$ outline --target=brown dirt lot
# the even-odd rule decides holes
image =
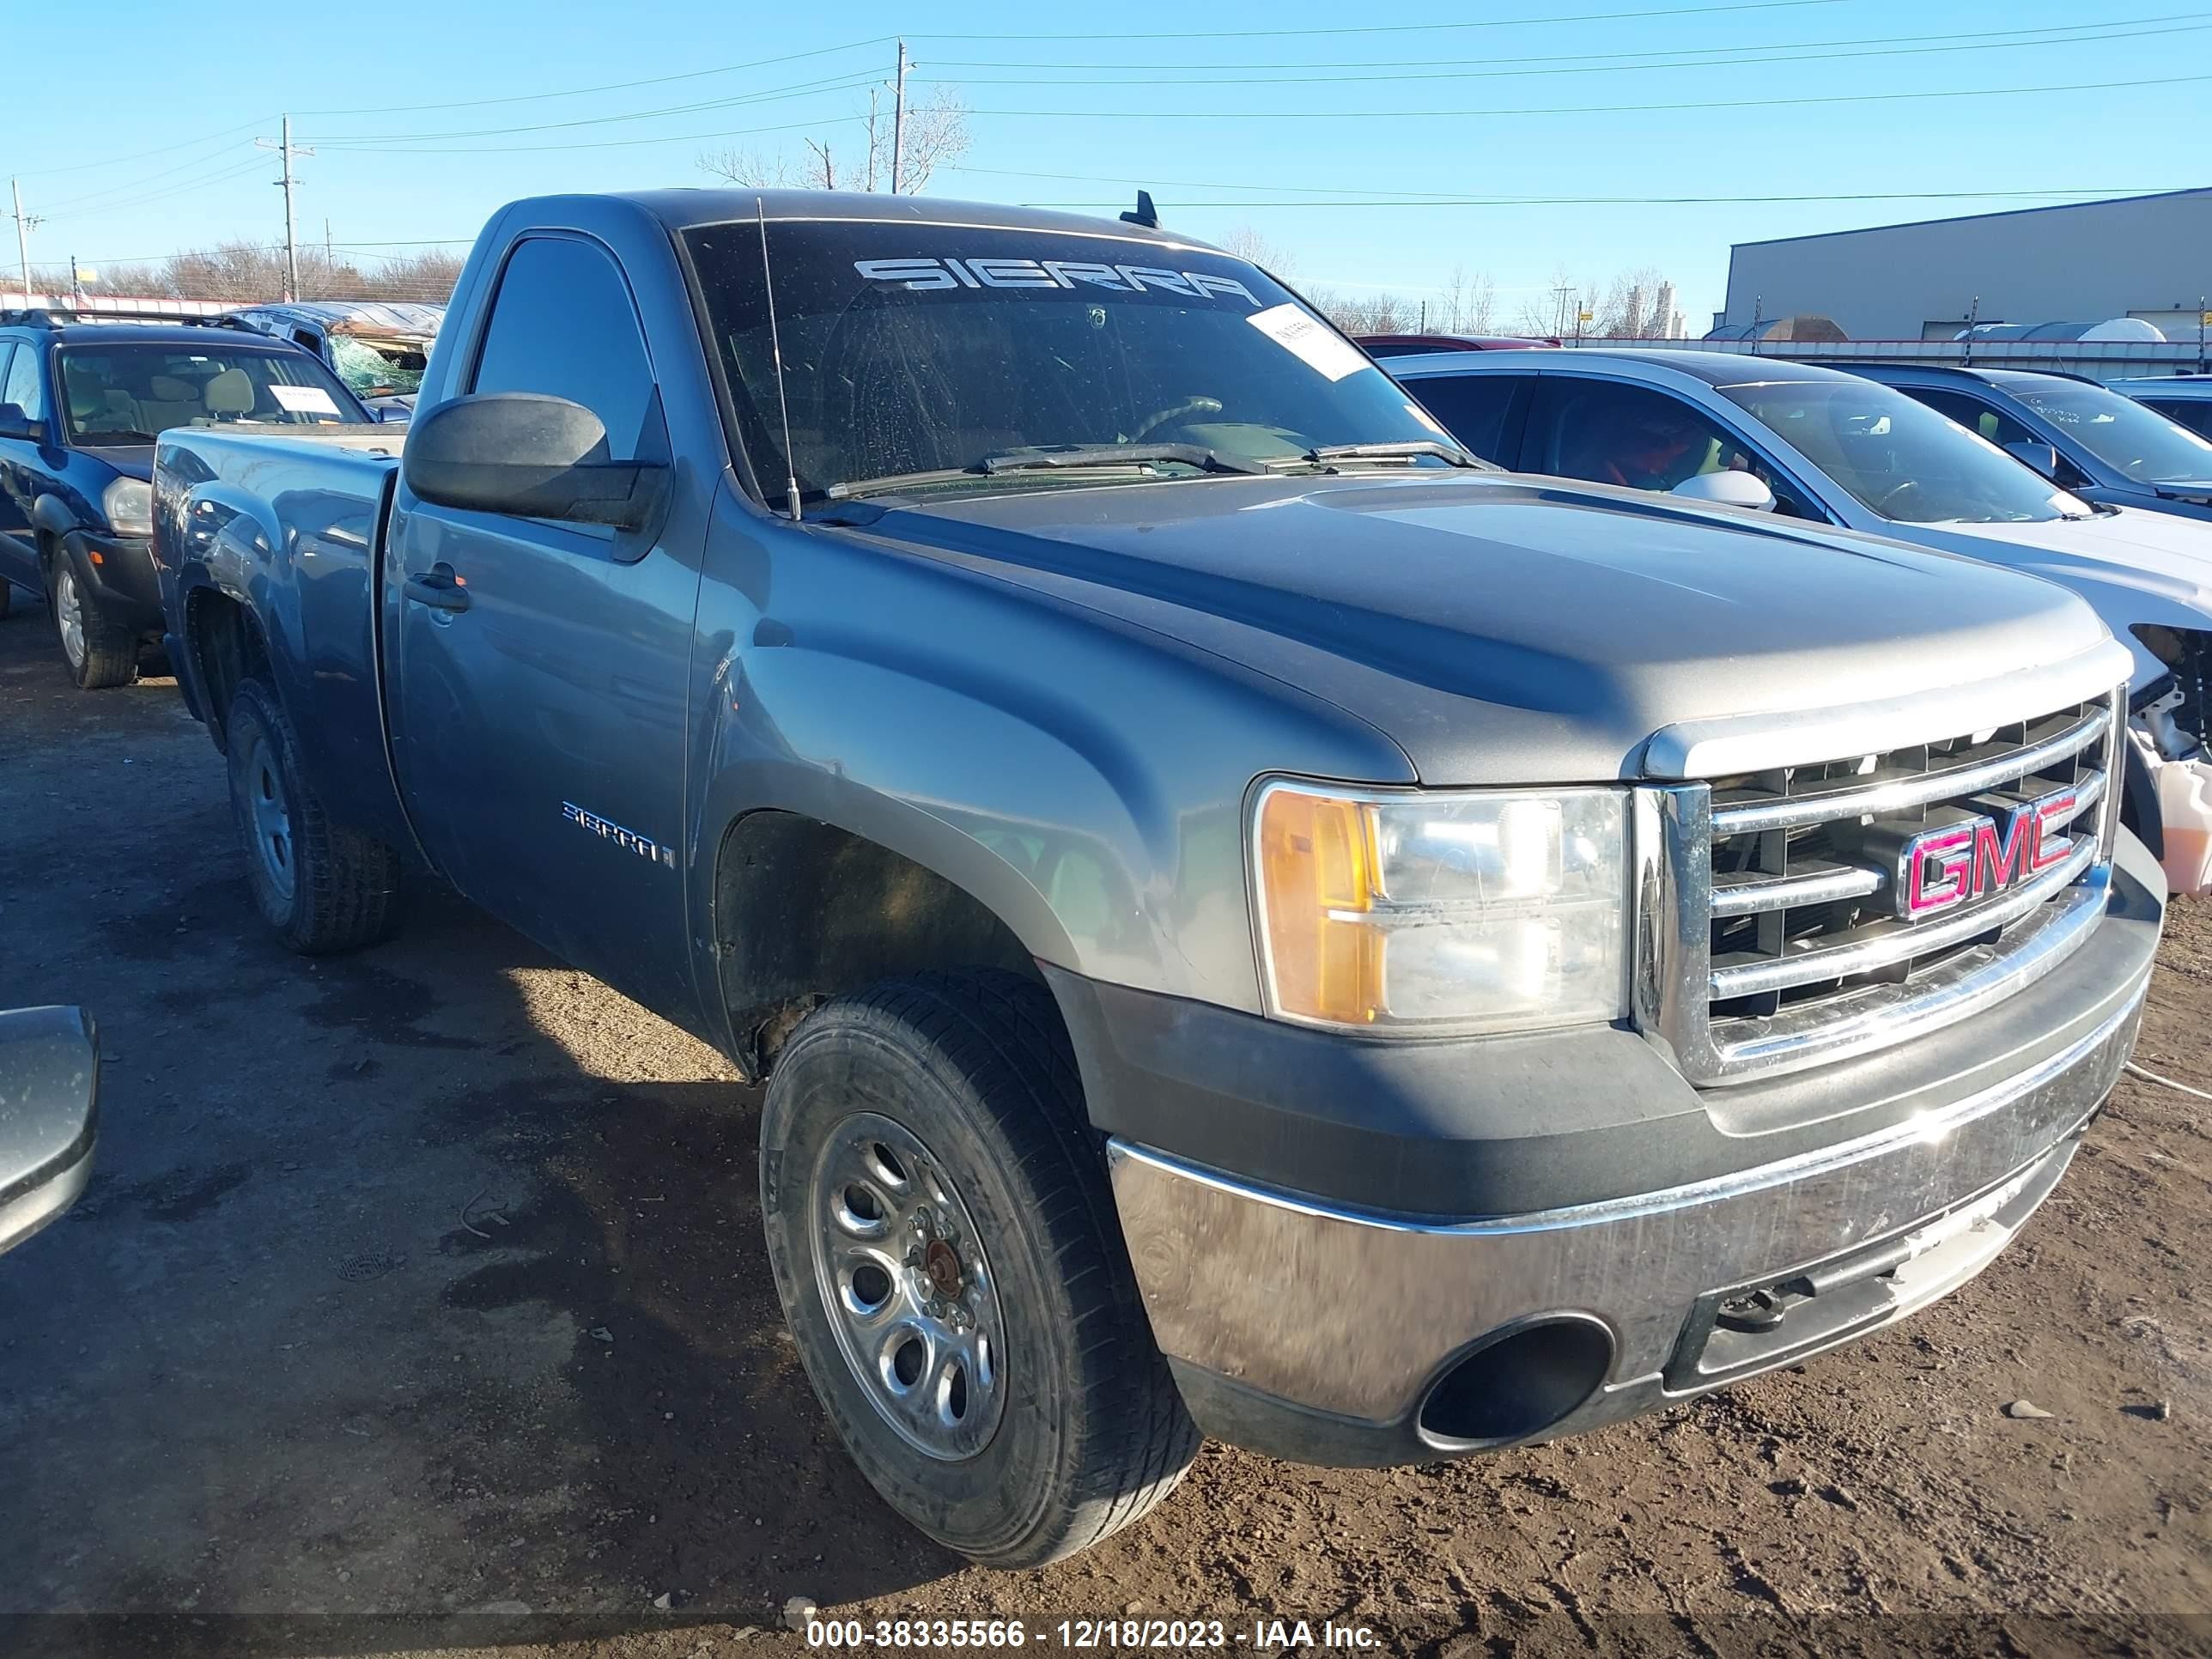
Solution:
[[[23,604],[0,632],[0,1003],[82,1002],[99,1016],[106,1054],[101,1168],[77,1212],[0,1263],[0,1651],[354,1652],[437,1646],[684,1658],[792,1646],[774,1627],[791,1595],[854,1618],[1205,1614],[1249,1648],[1261,1616],[1369,1625],[1385,1650],[2168,1652],[2212,1648],[2212,1309],[2197,1278],[2212,1204],[2205,1103],[2127,1079],[2055,1198],[1989,1273],[1918,1319],[1809,1366],[1580,1440],[1435,1468],[1360,1474],[1292,1468],[1212,1445],[1164,1508],[1089,1556],[1011,1577],[972,1570],[910,1533],[880,1505],[830,1437],[781,1326],[755,1214],[752,1095],[692,1039],[455,901],[426,902],[391,945],[313,965],[271,945],[249,912],[216,756],[165,680],[87,696],[66,686],[43,612]],[[2212,1086],[2212,918],[2198,905],[2173,917],[2139,1058],[2168,1076]],[[2002,1407],[2025,1396],[2052,1415],[2016,1421]]]

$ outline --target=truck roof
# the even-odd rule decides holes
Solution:
[[[510,210],[536,216],[558,213],[566,204],[580,200],[626,202],[638,207],[672,231],[765,216],[775,221],[833,220],[856,222],[956,224],[1109,236],[1169,247],[1197,247],[1219,252],[1211,242],[1170,229],[1054,210],[921,196],[812,190],[681,187],[526,198]]]

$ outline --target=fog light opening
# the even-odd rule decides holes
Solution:
[[[1539,1435],[1575,1412],[1601,1388],[1613,1364],[1613,1340],[1607,1326],[1585,1315],[1545,1316],[1492,1335],[1452,1365],[1431,1388],[1418,1414],[1420,1437],[1441,1449],[1462,1449],[1510,1443]]]

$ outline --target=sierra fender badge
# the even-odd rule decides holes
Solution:
[[[562,818],[645,859],[672,869],[678,865],[674,848],[639,834],[569,802],[562,803]]]

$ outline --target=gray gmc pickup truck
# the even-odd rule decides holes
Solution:
[[[678,191],[521,201],[492,220],[462,276],[408,435],[173,430],[160,444],[155,518],[173,655],[189,703],[227,758],[253,897],[283,940],[308,953],[370,945],[392,927],[410,871],[433,872],[543,945],[705,1038],[765,1086],[759,1176],[769,1260],[823,1407],[872,1484],[923,1531],[987,1564],[1034,1565],[1085,1547],[1144,1513],[1176,1484],[1203,1431],[1292,1459],[1358,1466],[1424,1462],[1585,1429],[1803,1358],[1923,1306],[1984,1267],[2054,1186],[2130,1051],[2163,912],[2160,870],[2122,821],[2125,652],[2076,599],[2021,575],[1849,534],[1478,465],[1357,349],[1255,266],[1153,226],[882,196]]]

